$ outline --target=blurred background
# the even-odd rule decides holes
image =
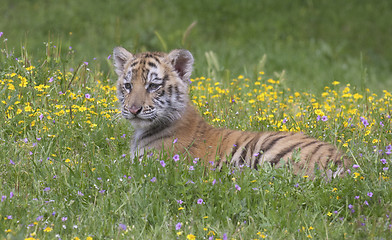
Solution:
[[[280,78],[291,89],[322,91],[323,87],[337,81],[362,89],[369,88],[377,92],[392,89],[392,0],[369,1],[293,0],[288,1],[272,0],[201,0],[195,1],[173,0],[113,0],[109,1],[87,0],[0,0],[0,32],[4,32],[0,39],[0,44],[4,45],[18,56],[25,48],[33,60],[45,56],[47,43],[55,45],[64,57],[71,51],[76,62],[88,62],[110,76],[112,72],[108,58],[114,46],[122,46],[133,52],[148,51],[169,51],[175,48],[187,48],[193,53],[195,60],[194,77],[201,76],[228,79],[242,74],[251,77],[259,71],[265,71],[270,78]]]

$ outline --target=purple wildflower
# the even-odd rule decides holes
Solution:
[[[10,162],[8,162],[12,165],[16,165],[15,164],[10,158]]]
[[[203,204],[204,203],[203,198],[202,200],[201,198],[197,200],[197,204]]]
[[[194,158],[193,163],[196,164],[197,164],[197,163],[199,159],[200,158]]]
[[[320,121],[321,117],[321,116],[318,115],[316,119],[318,121]]]
[[[216,181],[216,180],[215,178],[212,182],[212,185],[215,185]]]
[[[184,202],[181,200],[176,200],[178,204],[182,204]]]
[[[123,159],[125,156],[126,158],[126,154],[122,154]]]
[[[87,93],[86,95],[85,93],[85,98],[88,99],[92,98],[91,97],[91,95]]]
[[[10,194],[10,198],[11,198],[15,195],[14,194],[11,190]]]
[[[176,224],[175,228],[176,230],[180,230],[182,225],[180,222]]]
[[[176,162],[180,159],[178,154],[177,154],[173,156],[173,160]]]
[[[356,196],[353,198],[358,199],[360,198],[360,196]]]
[[[84,196],[84,194],[80,191],[79,190],[77,194],[80,196]]]
[[[328,117],[327,116],[323,116],[321,119],[323,122],[324,120],[324,122],[328,120]]]
[[[167,166],[166,165],[164,161],[162,160],[161,159],[160,163],[162,166],[163,167]]]
[[[43,218],[43,216],[39,216],[35,219],[38,221],[41,221]]]
[[[110,54],[107,58],[109,61],[111,59],[111,55]]]
[[[104,194],[106,190],[103,190],[103,189],[99,191],[99,193]]]
[[[369,205],[367,201],[365,199],[364,204],[368,206]]]
[[[380,160],[382,164],[386,164],[387,162],[387,160],[386,159],[382,159]]]
[[[361,117],[361,121],[362,123],[365,127],[369,126],[369,122],[363,117]]]
[[[120,230],[121,230],[125,231],[127,227],[125,224],[120,223],[119,226]]]
[[[223,236],[223,240],[227,240],[228,238],[226,233],[224,233]]]
[[[2,37],[3,33],[4,32],[0,32],[0,39]]]
[[[189,166],[189,171],[193,171],[194,169],[194,167],[193,166]]]
[[[49,80],[49,84],[50,83],[54,81],[54,78],[52,76]]]
[[[175,140],[174,138],[173,144],[175,144],[178,140],[178,138],[176,138]]]
[[[154,183],[155,181],[156,183],[156,177],[153,177],[150,181]]]
[[[348,206],[349,209],[352,209],[353,207],[352,203],[351,205],[350,203]]]
[[[88,66],[88,62],[83,62],[84,65]]]
[[[373,195],[373,193],[371,192],[369,192],[366,194],[370,197],[374,196]]]
[[[44,188],[45,193],[46,192],[50,191],[50,187],[45,187],[47,188]]]
[[[359,165],[355,164],[354,163],[353,168],[357,169],[355,168],[359,168]]]
[[[1,198],[1,202],[2,202],[8,197],[3,195]]]
[[[384,171],[388,171],[389,168],[388,167],[384,167],[383,170]]]
[[[287,118],[284,118],[282,122],[284,124],[288,121]]]
[[[236,190],[240,191],[241,189],[241,187],[240,186],[236,184],[235,186]]]

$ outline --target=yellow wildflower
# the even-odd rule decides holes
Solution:
[[[187,237],[188,240],[195,240],[196,238],[196,236],[192,234],[188,234]]]

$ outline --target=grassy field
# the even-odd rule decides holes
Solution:
[[[314,1],[310,0],[276,1],[203,0],[190,3],[186,1],[176,0],[159,1],[151,0],[136,0],[132,1],[114,0],[109,4],[105,1],[84,0],[51,1],[45,0],[25,1],[3,0],[0,9],[0,31],[7,34],[9,48],[14,49],[17,55],[21,53],[24,45],[29,51],[29,55],[41,60],[45,53],[45,42],[53,42],[65,57],[70,46],[77,54],[76,61],[99,62],[102,70],[107,71],[106,59],[116,45],[121,45],[132,51],[170,50],[174,48],[188,48],[196,57],[195,74],[213,77],[208,67],[213,67],[204,54],[211,51],[215,53],[219,64],[216,70],[220,76],[229,74],[232,78],[245,73],[250,76],[256,76],[262,58],[265,54],[267,59],[264,70],[271,74],[285,72],[284,78],[287,85],[298,90],[307,90],[310,86],[313,91],[321,92],[326,84],[334,80],[351,84],[363,90],[368,86],[373,86],[378,93],[383,89],[392,89],[392,37],[390,18],[392,2],[388,0],[379,0],[376,4],[368,0],[338,2],[327,0]]]
[[[2,113],[0,135],[1,176],[0,235],[6,239],[192,239],[299,239],[303,238],[328,239],[388,238],[391,234],[392,195],[391,169],[391,93],[385,90],[379,96],[370,90],[357,91],[336,81],[329,83],[320,96],[307,92],[297,92],[283,86],[278,79],[269,78],[267,73],[261,72],[254,78],[240,75],[232,79],[213,79],[197,75],[192,78],[191,92],[192,100],[206,119],[214,125],[250,130],[302,131],[343,148],[354,160],[355,164],[346,177],[327,182],[319,175],[312,181],[306,176],[293,176],[288,169],[272,169],[266,166],[258,171],[247,169],[224,169],[218,172],[208,171],[197,161],[185,162],[173,152],[160,152],[147,156],[140,162],[131,163],[129,156],[130,125],[118,116],[114,84],[91,63],[73,65],[60,61],[54,46],[48,46],[48,51],[54,54],[42,59],[27,59],[23,56],[16,58],[2,48],[0,79],[0,109]]]
[[[266,1],[261,4],[215,1],[208,5],[202,2],[188,5],[180,1],[131,1],[114,1],[109,5],[97,1],[89,8],[90,1],[55,3],[42,1],[8,1],[0,11],[7,22],[0,21],[0,176],[0,239],[286,239],[390,239],[392,224],[392,119],[390,81],[392,56],[391,51],[389,21],[385,14],[390,8],[390,1],[381,1],[376,5],[364,2],[335,7],[328,1],[291,1],[288,6],[277,1]],[[352,157],[355,163],[345,177],[327,182],[319,174],[313,180],[306,176],[294,176],[289,169],[272,169],[267,165],[258,170],[225,168],[221,171],[207,171],[197,160],[185,162],[173,152],[158,152],[132,163],[129,154],[129,142],[133,131],[128,123],[119,116],[113,72],[109,55],[116,44],[134,50],[163,50],[180,47],[190,48],[197,60],[190,93],[192,100],[206,120],[215,126],[246,130],[303,131],[312,136],[335,144]],[[188,26],[195,21],[196,25],[187,32]],[[171,7],[161,11],[169,2]]]

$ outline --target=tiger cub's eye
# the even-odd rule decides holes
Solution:
[[[147,91],[149,92],[153,92],[159,89],[161,86],[160,84],[156,84],[152,83],[148,86]]]
[[[126,89],[130,90],[132,86],[131,85],[130,83],[125,83],[124,86]]]

